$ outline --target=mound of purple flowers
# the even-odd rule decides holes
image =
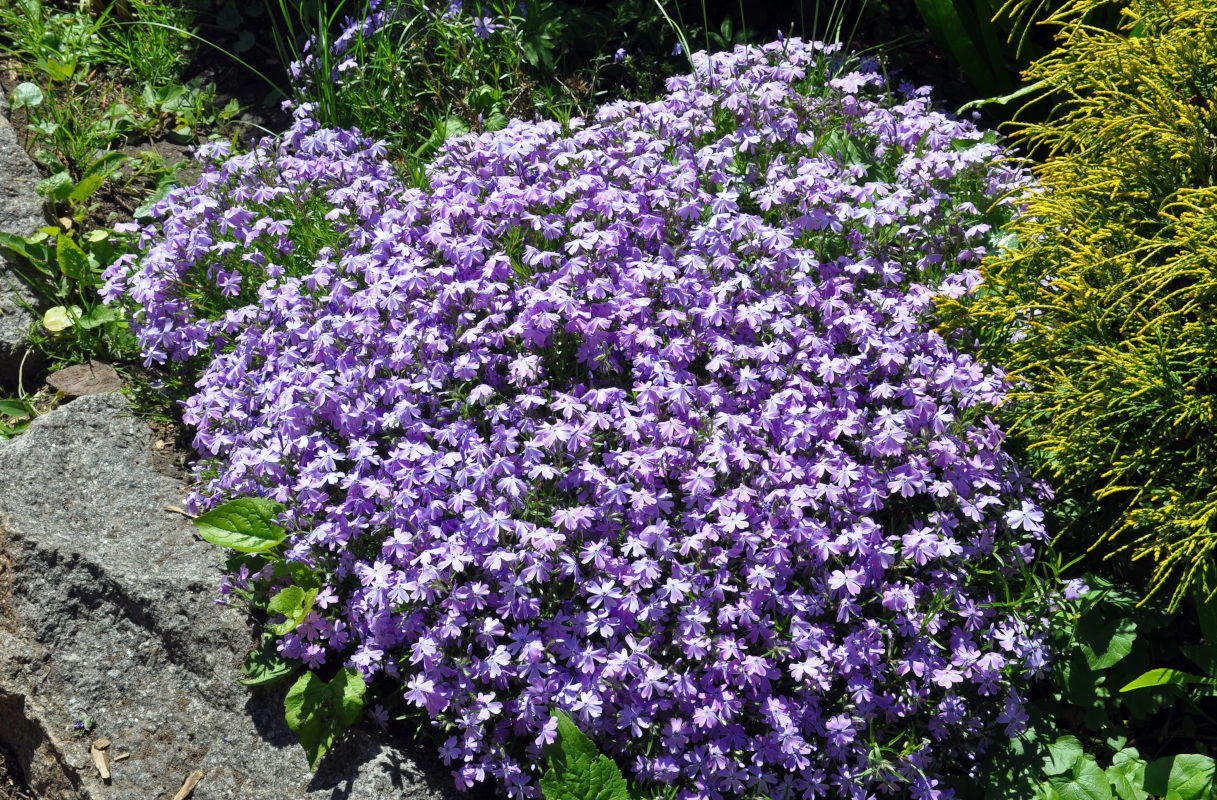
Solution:
[[[954,349],[928,322],[935,293],[973,289],[988,227],[981,212],[1024,179],[974,127],[932,111],[922,90],[891,97],[873,70],[846,71],[835,47],[790,40],[696,60],[697,75],[673,80],[661,102],[605,106],[592,122],[513,124],[502,132],[450,141],[431,168],[426,189],[404,185],[377,146],[353,132],[318,130],[303,108],[291,132],[242,156],[214,146],[199,184],[173,192],[158,208],[159,224],[142,232],[143,254],[107,272],[109,296],[127,295],[148,361],[210,358],[186,410],[201,456],[196,506],[253,493],[286,502],[291,558],[311,565],[327,580],[316,610],[280,647],[312,667],[345,664],[400,685],[405,702],[430,714],[461,787],[492,777],[512,796],[536,796],[534,761],[555,732],[550,707],[562,708],[639,779],[678,787],[680,798],[942,796],[935,779],[946,762],[966,770],[994,725],[1017,729],[1022,713],[1016,679],[1044,665],[1043,622],[994,605],[980,574],[1010,574],[1043,532],[1032,485],[1001,448],[1002,435],[985,414],[1003,399],[1003,377]]]

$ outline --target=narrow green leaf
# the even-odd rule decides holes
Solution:
[[[273,520],[285,508],[280,504],[263,498],[249,497],[231,501],[201,515],[193,521],[202,539],[214,544],[243,552],[263,552],[281,543],[286,538],[286,532]]]
[[[949,0],[916,0],[916,5],[932,35],[946,51],[950,53],[963,70],[969,82],[983,95],[993,95],[1008,91],[1010,83],[999,53],[982,53],[983,45],[969,31],[963,15],[974,16],[970,10],[966,10],[962,1],[958,4]]]
[[[83,178],[97,176],[105,179],[131,159],[123,152],[107,152],[92,162],[84,171]]]
[[[1126,692],[1138,689],[1164,686],[1169,685],[1181,686],[1189,684],[1201,684],[1213,686],[1217,686],[1217,678],[1208,678],[1172,669],[1160,668],[1148,671],[1120,688],[1119,692]]]

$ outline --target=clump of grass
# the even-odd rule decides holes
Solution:
[[[37,190],[46,199],[47,225],[28,238],[0,235],[0,246],[16,261],[16,272],[44,301],[31,341],[52,363],[100,358],[119,361],[134,354],[134,343],[121,316],[101,304],[97,295],[100,273],[120,252],[111,242],[111,227],[116,221],[141,216],[142,195],[169,187],[175,174],[158,152],[158,143],[194,144],[221,130],[240,109],[235,103],[219,108],[214,84],[183,80],[193,35],[189,11],[167,0],[128,0],[92,10],[88,5],[65,9],[37,0],[0,0],[0,51],[17,70],[19,82],[11,97],[22,143],[46,175]]]
[[[279,41],[290,57],[299,101],[311,103],[313,116],[326,127],[354,128],[387,141],[393,151],[404,158],[426,154],[448,137],[474,130],[499,130],[513,117],[570,117],[582,98],[555,79],[552,52],[560,27],[557,15],[525,14],[524,4],[511,0],[499,0],[462,9],[461,2],[428,5],[418,0],[365,1],[318,8],[316,19],[306,20],[281,0],[279,14],[287,23]]]

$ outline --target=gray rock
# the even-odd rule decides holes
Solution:
[[[196,537],[188,520],[164,508],[182,504],[181,484],[152,470],[150,427],[132,415],[127,400],[116,393],[85,396],[35,420],[24,435],[0,444],[0,627],[0,743],[15,752],[36,795],[43,800],[170,800],[186,774],[201,769],[205,775],[192,794],[193,800],[253,800],[411,798],[434,800],[457,797],[447,770],[423,755],[398,749],[380,737],[357,731],[326,757],[316,775],[308,771],[304,755],[283,720],[282,693],[246,689],[233,681],[255,638],[243,611],[215,605],[221,553]],[[89,759],[90,740],[109,738],[112,779],[104,783]],[[88,715],[97,725],[87,736],[74,735],[72,725]]]
[[[12,127],[5,115],[0,114],[0,232],[23,236],[30,235],[43,225],[42,201],[34,190],[41,176],[20,144]],[[4,250],[0,247],[0,385],[9,386],[17,384],[17,372],[26,353],[28,333],[34,318],[28,309],[45,307],[44,301],[15,274]],[[35,365],[26,363],[27,371]]]

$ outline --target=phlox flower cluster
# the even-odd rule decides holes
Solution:
[[[955,348],[931,325],[934,295],[975,289],[994,201],[1027,181],[974,126],[933,111],[923,89],[889,94],[874,69],[854,67],[836,47],[792,39],[694,60],[696,74],[672,79],[659,102],[609,104],[588,121],[522,123],[447,143],[431,166],[426,187],[409,186],[388,167],[381,147],[354,132],[319,129],[303,106],[291,131],[240,156],[211,145],[198,184],[172,192],[156,209],[158,223],[137,233],[141,252],[107,270],[107,296],[133,304],[133,326],[150,363],[205,362],[184,416],[197,431],[197,509],[250,493],[285,502],[291,559],[311,565],[327,582],[314,611],[279,647],[314,668],[348,665],[400,689],[399,701],[430,716],[461,788],[492,777],[508,795],[534,798],[540,749],[556,736],[551,708],[563,709],[639,780],[673,786],[679,798],[941,796],[944,769],[967,770],[993,731],[1016,731],[1023,717],[1018,682],[1046,662],[1043,617],[996,605],[981,575],[1012,574],[1042,538],[1042,495],[1002,448],[1002,434],[986,414],[1003,399],[1003,376]],[[229,588],[268,576],[234,575]]]

